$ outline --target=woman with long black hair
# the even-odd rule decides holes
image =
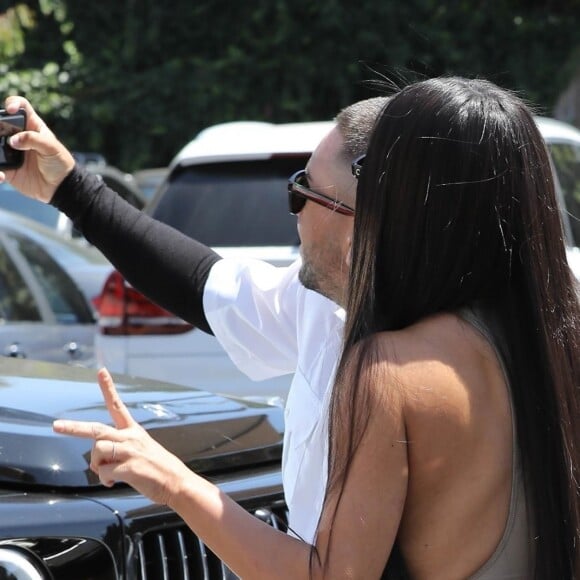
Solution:
[[[567,261],[548,153],[528,108],[519,98],[485,81],[442,77],[410,85],[393,98],[378,121],[360,171],[348,298],[345,344],[332,403],[329,499],[338,520],[341,502],[348,501],[349,474],[370,434],[381,437],[373,422],[395,420],[405,453],[405,500],[390,569],[404,567],[412,578],[580,578],[578,542],[580,530],[578,470],[580,458],[579,403],[580,375],[580,316],[577,288]],[[382,417],[375,409],[385,407]]]

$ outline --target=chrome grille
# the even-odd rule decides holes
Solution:
[[[238,578],[208,547],[184,524],[174,526],[146,532],[136,541],[138,568],[136,575],[137,580],[234,580]],[[272,526],[285,532],[287,528],[287,513],[284,503],[250,510],[255,516]]]

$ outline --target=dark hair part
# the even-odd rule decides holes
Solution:
[[[578,390],[580,386],[580,310],[577,286],[567,262],[563,232],[547,150],[528,106],[515,95],[484,80],[440,78],[417,82],[401,90],[385,106],[373,133],[358,186],[344,347],[337,377],[337,385],[351,364],[360,371],[374,356],[372,335],[380,331],[402,329],[431,314],[477,305],[495,314],[509,345],[509,377],[517,420],[517,433],[531,519],[537,532],[535,574],[537,580],[580,578],[579,538],[580,526],[579,497],[580,423]],[[364,384],[354,379],[334,389],[331,404],[328,491],[342,490],[356,447],[365,430],[370,410]]]

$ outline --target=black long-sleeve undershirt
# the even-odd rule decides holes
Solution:
[[[192,239],[171,227],[156,220],[134,207],[112,190],[100,179],[77,166],[65,179],[54,194],[51,204],[66,214],[87,240],[99,249],[134,287],[156,303],[207,333],[212,333],[203,310],[203,292],[211,267],[221,258],[212,249]]]

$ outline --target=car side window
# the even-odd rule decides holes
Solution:
[[[27,261],[38,283],[42,289],[59,324],[81,324],[94,322],[94,317],[83,295],[69,276],[38,244],[15,234],[9,235]]]
[[[297,157],[238,162],[228,162],[189,166],[174,174],[148,210],[155,218],[176,228],[185,234],[213,247],[264,246],[297,246],[299,242],[295,217],[289,214],[287,196],[287,179],[297,169],[303,168],[308,156]]]
[[[563,195],[574,245],[580,247],[580,145],[576,145],[568,143],[551,143],[549,147],[559,180]]]
[[[41,321],[41,316],[34,298],[31,292],[17,268],[3,245],[0,248],[0,320],[3,322],[37,322]]]

